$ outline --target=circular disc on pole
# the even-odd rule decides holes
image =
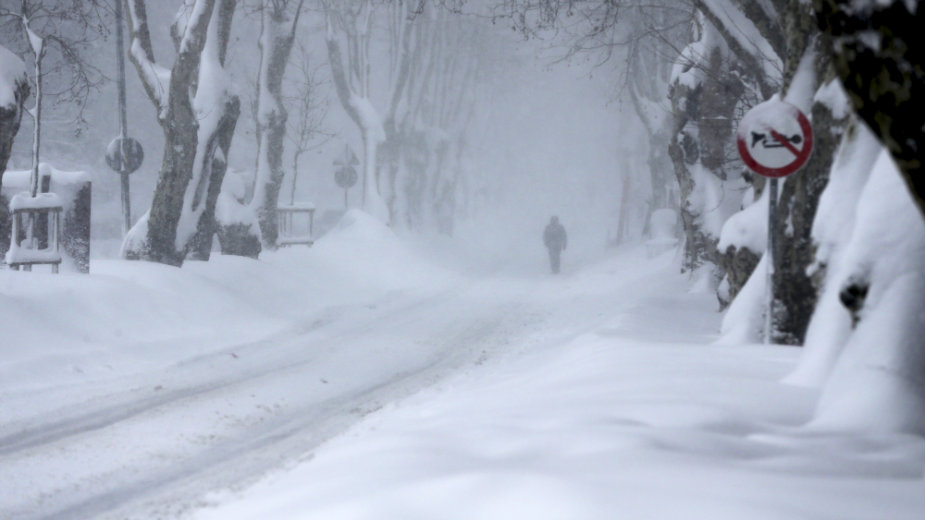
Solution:
[[[356,169],[351,166],[344,166],[336,170],[335,175],[335,183],[342,188],[347,189],[355,185],[358,179],[358,175]]]
[[[113,140],[108,146],[106,152],[105,159],[109,167],[119,174],[130,174],[134,172],[141,166],[144,156],[143,148],[139,142],[133,138],[129,137],[123,138],[120,137]]]
[[[748,168],[764,177],[779,178],[792,174],[804,165],[810,157],[813,146],[813,136],[812,127],[807,117],[795,105],[773,98],[748,110],[739,125],[737,135],[737,145],[740,156]]]

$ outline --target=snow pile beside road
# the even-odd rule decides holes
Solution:
[[[98,378],[117,377],[198,356],[228,345],[249,342],[297,326],[314,310],[375,298],[388,292],[437,283],[450,277],[405,249],[390,230],[362,212],[349,212],[338,229],[321,238],[314,248],[296,247],[264,254],[259,261],[215,254],[210,262],[188,262],[182,269],[152,263],[93,259],[90,275],[67,274],[53,275],[40,268],[31,273],[0,270],[0,394]]]
[[[447,271],[437,268],[413,252],[397,238],[392,230],[373,217],[359,210],[354,209],[347,212],[334,230],[327,234],[315,245],[317,268],[327,275],[337,273],[346,278],[344,282],[363,287],[388,288],[395,289],[445,281],[449,275]]]

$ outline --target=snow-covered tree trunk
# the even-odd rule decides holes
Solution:
[[[835,0],[818,0],[814,3],[819,27],[833,37],[835,64],[849,97],[839,104],[852,107],[866,124],[848,131],[820,203],[812,233],[818,247],[815,275],[823,280],[821,296],[808,328],[805,353],[788,382],[822,387],[822,395],[811,427],[925,434],[925,304],[925,228],[923,224],[921,153],[923,138],[922,97],[925,84],[921,46],[915,44],[924,12],[919,2],[850,2]]]
[[[256,175],[251,206],[256,214],[259,223],[264,246],[274,249],[277,244],[278,226],[277,206],[282,183],[285,175],[282,164],[283,149],[288,115],[282,99],[282,83],[289,60],[295,37],[295,31],[303,6],[304,0],[264,0],[261,7],[261,33],[258,42],[261,56],[257,84],[257,137],[258,143]]]
[[[638,23],[631,24],[636,37],[632,39],[627,55],[627,89],[633,109],[645,128],[649,144],[646,162],[650,181],[650,199],[647,205],[645,222],[646,232],[653,212],[660,209],[677,209],[679,203],[671,159],[665,154],[670,142],[672,122],[670,107],[665,105],[668,100],[667,90],[673,63],[668,57],[671,53],[671,35],[677,36],[678,29],[662,29],[653,34],[652,27],[684,27],[685,16],[682,10],[649,9],[638,5],[633,13]],[[620,213],[626,212],[621,204]]]
[[[5,47],[0,44],[0,187],[2,187],[2,179],[11,153],[14,140],[18,132],[24,110],[24,104],[29,95],[30,89],[25,65],[21,59]]]
[[[774,12],[770,13],[752,3],[736,0],[737,9],[748,16],[758,34],[773,54],[779,57],[783,70],[781,96],[809,115],[814,125],[815,143],[812,157],[801,170],[785,179],[779,195],[778,225],[774,229],[778,249],[775,253],[773,286],[776,302],[773,320],[772,340],[777,343],[802,344],[818,292],[818,283],[809,277],[808,270],[815,260],[811,230],[819,198],[827,182],[832,159],[839,144],[845,123],[845,113],[834,114],[824,95],[819,99],[816,92],[832,78],[831,61],[820,49],[820,35],[813,22],[808,6],[787,0],[777,0],[768,5]],[[731,219],[720,245],[726,260],[727,278],[723,287],[727,300],[736,296],[747,278],[741,270],[756,265],[756,254],[764,253],[764,242],[754,240],[755,235],[766,237],[766,211],[763,219],[743,218]],[[735,33],[726,33],[723,38],[728,42],[735,41]],[[723,13],[712,12],[711,19],[720,20]],[[742,306],[758,309],[753,303],[739,302]],[[762,297],[756,293],[750,292],[748,298]],[[768,204],[764,197],[758,204]],[[756,183],[757,189],[764,183]]]
[[[151,208],[132,228],[123,245],[123,256],[180,266],[191,250],[197,258],[207,259],[216,228],[214,210],[226,167],[226,160],[239,110],[238,97],[230,91],[229,80],[224,71],[225,56],[236,0],[187,0],[171,29],[177,53],[173,66],[169,71],[157,65],[151,44],[145,0],[130,0],[128,9],[131,38],[130,56],[148,95],[158,111],[158,119],[165,134],[165,151]]]
[[[352,0],[344,2],[325,0],[324,5],[326,24],[326,45],[335,89],[342,107],[359,129],[363,145],[363,159],[361,179],[361,197],[363,210],[384,222],[388,222],[388,211],[381,195],[377,166],[377,150],[386,137],[381,117],[370,99],[371,67],[369,52],[372,25],[371,21],[373,8],[371,0]],[[345,58],[341,48],[341,37],[346,41],[348,54]]]
[[[786,77],[784,85],[785,99],[810,115],[814,130],[814,151],[808,162],[796,173],[786,178],[781,189],[778,208],[779,222],[775,230],[778,249],[774,255],[773,291],[778,302],[773,322],[774,342],[785,344],[803,344],[811,315],[816,305],[819,289],[818,282],[810,277],[809,268],[815,261],[815,246],[811,232],[820,197],[827,184],[833,160],[842,138],[847,116],[843,109],[832,106],[831,101],[824,96],[816,97],[817,92],[835,76],[827,53],[820,52],[820,36],[811,22],[809,12],[804,10],[789,14],[785,19],[794,20],[787,32],[789,54],[793,56],[802,49],[802,59],[793,58],[786,64],[795,71]]]
[[[384,195],[389,214],[389,221],[394,224],[402,223],[399,215],[401,195],[398,184],[406,135],[404,125],[399,126],[399,120],[404,119],[399,113],[400,108],[408,109],[408,102],[404,95],[410,79],[412,64],[422,51],[420,47],[422,27],[419,19],[423,16],[426,2],[419,0],[404,0],[391,3],[389,7],[389,91],[388,105],[384,121],[385,140],[381,144],[377,155],[379,175],[385,174],[386,178]]]
[[[732,213],[739,209],[736,194],[746,188],[740,171],[729,168],[726,163],[727,149],[731,145],[735,110],[746,88],[740,79],[744,74],[737,70],[738,64],[715,25],[702,15],[698,21],[700,36],[683,51],[675,70],[669,92],[675,119],[668,151],[672,161],[680,190],[680,214],[685,237],[685,251],[683,269],[692,273],[699,271],[704,282],[715,289],[723,275],[721,260],[716,249],[722,225]]]
[[[431,228],[445,234],[452,234],[459,209],[458,201],[467,171],[463,166],[467,139],[466,133],[475,111],[477,91],[477,79],[485,63],[487,35],[480,25],[451,15],[445,10],[431,9],[423,12],[417,25],[411,55],[410,69],[404,94],[398,151],[401,174],[394,189],[401,198],[402,223],[410,228]]]
[[[853,188],[858,189],[857,204],[850,206],[855,218],[831,260],[834,265],[825,281],[826,305],[818,308],[812,319],[807,355],[800,368],[810,369],[802,374],[794,374],[790,381],[814,385],[824,381],[813,425],[825,429],[848,429],[925,434],[925,347],[925,274],[921,271],[925,258],[925,225],[890,154],[885,151],[878,154],[867,178],[853,176]],[[827,226],[837,229],[845,223],[829,220]],[[859,163],[871,164],[868,157],[856,157]],[[828,201],[832,203],[852,203],[850,199]],[[831,306],[832,298],[841,302]],[[846,195],[842,192],[827,195]],[[812,361],[820,362],[815,368]]]
[[[890,151],[921,213],[925,217],[925,161],[922,156],[925,145],[925,50],[921,44],[921,31],[925,23],[925,7],[919,1],[897,0],[887,1],[815,0],[813,4],[818,25],[829,36],[836,69],[847,91],[853,108]]]

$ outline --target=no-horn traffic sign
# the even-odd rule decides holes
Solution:
[[[805,115],[796,107],[775,97],[754,107],[744,116],[739,125],[737,135],[737,145],[741,158],[749,169],[765,177],[780,178],[793,173],[805,164],[811,155],[813,144],[813,136],[811,124]]]

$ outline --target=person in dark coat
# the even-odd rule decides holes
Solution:
[[[565,229],[559,221],[557,216],[552,216],[544,231],[543,236],[544,243],[548,250],[549,255],[552,274],[560,273],[560,256],[562,251],[566,249],[567,243],[567,237]]]

